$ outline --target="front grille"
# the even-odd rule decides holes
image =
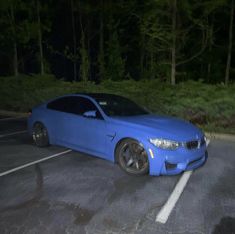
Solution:
[[[186,142],[186,144],[185,144],[187,149],[191,150],[192,149],[198,148],[198,147],[200,143],[200,141],[195,140],[193,141]]]

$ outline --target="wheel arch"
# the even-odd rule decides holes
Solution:
[[[45,125],[45,121],[37,119],[38,120],[35,120],[32,124],[32,135],[33,133],[34,126],[38,123],[41,124],[46,128],[48,137],[49,144],[51,144],[51,139],[50,137],[51,133],[50,135],[50,130],[47,125],[46,123]]]
[[[44,122],[45,121],[39,120],[35,120],[32,124],[33,129],[36,124],[42,124],[48,131],[48,128]]]
[[[117,163],[117,153],[116,153],[118,148],[121,143],[127,140],[133,140],[137,141],[141,144],[142,144],[145,150],[146,150],[145,146],[144,145],[139,139],[132,137],[124,137],[120,139],[119,139],[116,144],[114,150],[114,162]]]

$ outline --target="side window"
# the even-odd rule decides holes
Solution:
[[[48,102],[47,108],[50,109],[68,113],[71,113],[79,115],[83,115],[85,113],[83,112],[92,111],[96,111],[96,118],[100,119],[104,119],[103,118],[96,106],[88,99],[83,97],[73,96],[69,96],[65,97],[59,98],[49,103]]]
[[[71,106],[72,113],[80,115],[83,115],[85,112],[90,111],[96,111],[96,118],[100,119],[104,119],[103,118],[96,106],[88,99],[83,97],[73,97],[71,101],[72,101]]]
[[[68,108],[69,102],[70,97],[61,97],[63,98],[59,98],[47,104],[47,108],[50,109],[59,111],[63,112],[67,112],[66,110],[67,106]]]

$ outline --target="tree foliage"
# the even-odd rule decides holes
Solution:
[[[233,8],[233,0],[149,0],[145,1],[135,0],[126,1],[122,0],[118,1],[104,0],[97,1],[87,0],[77,1],[73,0],[51,1],[39,0],[32,1],[26,0],[0,0],[0,26],[1,30],[0,39],[1,50],[0,55],[0,75],[9,75],[23,73],[42,73],[50,71],[59,77],[63,77],[68,80],[93,80],[99,82],[105,79],[118,80],[129,78],[137,80],[144,79],[158,79],[164,82],[174,83],[190,79],[196,80],[200,79],[212,83],[235,81],[234,45]]]

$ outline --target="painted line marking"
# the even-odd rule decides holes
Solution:
[[[170,196],[165,204],[161,209],[157,216],[156,217],[156,222],[159,222],[165,224],[167,221],[170,214],[179,198],[183,191],[193,171],[185,171],[179,180]]]
[[[161,209],[156,217],[156,222],[159,222],[164,224],[167,222],[168,218],[172,211],[174,207],[181,195],[193,171],[185,171],[179,180],[170,196],[165,204]],[[208,138],[206,141],[207,148],[210,142],[210,141]]]
[[[10,117],[2,118],[1,117],[0,122],[3,121],[14,120],[26,118],[27,117],[21,116],[17,117]]]
[[[41,159],[39,160],[34,161],[23,165],[12,169],[4,172],[0,173],[0,177],[14,172],[22,169],[33,165],[44,161],[48,160],[52,158],[58,157],[58,156],[66,154],[72,151],[73,150],[68,149],[70,150],[68,150],[55,154],[52,155]]]
[[[19,134],[24,133],[28,132],[26,131],[28,130],[24,130],[22,131],[18,131],[11,133],[0,135],[0,139],[1,138],[5,137]]]

